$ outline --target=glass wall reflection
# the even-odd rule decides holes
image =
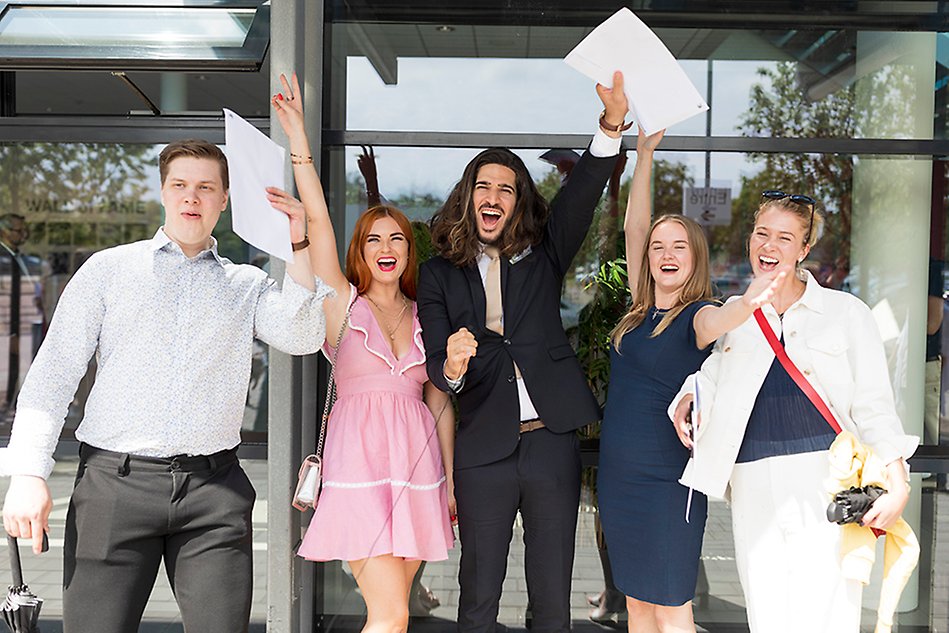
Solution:
[[[704,226],[711,247],[713,284],[723,298],[743,291],[751,277],[746,244],[763,189],[779,189],[818,198],[828,220],[822,237],[803,265],[825,286],[852,293],[870,305],[884,340],[892,385],[905,427],[933,445],[949,435],[949,379],[940,361],[949,350],[949,336],[943,334],[949,244],[945,235],[949,181],[944,162],[928,155],[898,156],[847,151],[773,153],[742,151],[740,138],[825,139],[944,139],[949,109],[946,33],[902,30],[884,24],[869,28],[805,26],[731,28],[688,28],[674,25],[679,6],[664,6],[663,21],[655,30],[711,105],[710,113],[675,126],[669,135],[736,138],[733,152],[657,151],[652,192],[656,213],[688,213]],[[554,193],[563,177],[554,164],[543,159],[545,134],[592,134],[599,106],[589,81],[564,65],[561,58],[612,10],[591,5],[583,16],[551,2],[542,20],[509,7],[490,19],[479,9],[431,9],[419,20],[408,12],[370,11],[359,2],[327,7],[326,130],[405,132],[397,147],[375,147],[381,194],[422,223],[436,210],[476,150],[419,148],[412,132],[514,132],[537,136],[536,149],[518,150],[545,195]],[[604,328],[613,326],[626,298],[610,275],[623,269],[622,217],[635,157],[635,151],[604,196],[589,234],[565,281],[560,312],[593,388],[604,401],[608,376]],[[913,495],[905,514],[923,543],[922,560],[899,605],[899,630],[945,629],[949,580],[939,576],[943,537],[939,531],[945,475],[913,474]],[[743,599],[735,568],[729,509],[723,502],[711,502],[695,604],[697,621],[709,631],[746,630]],[[604,589],[596,521],[595,473],[585,472],[572,605],[575,622],[587,620],[586,595]],[[356,162],[363,149],[332,147],[323,171],[333,208],[346,239],[365,204],[364,183]],[[522,627],[528,617],[518,538],[514,537],[500,621]],[[454,619],[455,560],[427,567],[430,583],[444,599],[431,616]],[[873,626],[879,586],[879,578],[864,592],[864,626]],[[346,612],[358,620],[358,601],[327,600],[323,613]],[[598,428],[583,430],[590,462],[595,462]],[[338,568],[326,576],[328,590],[346,586],[346,572]],[[611,618],[612,626],[625,627],[622,614]]]
[[[151,238],[163,221],[157,161],[162,146],[132,144],[64,143],[16,143],[0,145],[0,332],[0,436],[10,432],[18,390],[43,339],[61,293],[71,277],[93,252],[124,243]],[[251,385],[243,427],[249,431],[266,431],[266,383],[267,347],[261,344],[255,351]],[[268,258],[252,258],[249,247],[232,232],[227,214],[214,232],[219,244],[219,254],[236,262],[265,266]],[[70,437],[82,418],[84,405],[94,380],[95,364],[93,360],[68,411],[64,437]]]
[[[654,165],[653,197],[656,213],[692,211],[686,199],[696,184],[703,182],[706,165],[714,183],[728,189],[731,201],[727,213],[696,216],[706,227],[711,249],[713,283],[723,298],[743,291],[751,277],[746,245],[762,190],[774,188],[807,193],[819,199],[828,220],[819,242],[803,265],[824,285],[856,294],[871,306],[885,342],[892,382],[901,415],[909,432],[922,433],[924,379],[927,276],[928,224],[933,207],[926,179],[933,166],[927,158],[837,154],[757,155],[660,151]],[[622,256],[622,220],[636,152],[630,152],[625,169],[614,182],[615,201],[606,192],[596,213],[593,226],[564,283],[561,315],[594,386],[604,400],[608,369],[603,355],[590,350],[583,327],[601,316],[595,305],[610,293],[602,282],[604,267]],[[383,195],[423,226],[476,150],[385,147],[373,149]],[[699,588],[696,599],[696,618],[704,625],[744,622],[743,600],[736,572],[729,510],[723,502],[711,502]],[[591,468],[584,475],[585,488],[580,513],[573,605],[575,619],[584,620],[589,610],[585,595],[599,593],[603,582],[597,538],[595,475]],[[345,216],[346,236],[365,206],[365,184],[358,165],[363,149],[347,148],[329,151],[329,167],[324,173],[345,174],[343,189],[330,190],[330,204]],[[347,570],[337,564],[328,566],[325,572],[324,614],[344,613],[358,621],[362,606]],[[521,627],[529,616],[523,583],[520,542],[515,535],[502,604],[502,623]],[[430,612],[431,617],[454,619],[457,595],[457,550],[449,561],[427,566],[422,581],[439,597],[441,605]],[[904,593],[900,623],[917,623],[931,616],[930,574],[934,551],[924,548],[924,561]],[[914,475],[914,494],[905,514],[924,542],[933,537],[935,477],[921,483],[922,475]],[[546,196],[554,195],[563,175],[536,150],[519,151]],[[417,177],[399,182],[390,177],[387,165],[419,165]],[[878,584],[865,590],[865,623],[874,622]],[[594,456],[598,428],[584,429],[586,445]]]

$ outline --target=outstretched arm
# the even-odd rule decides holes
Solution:
[[[696,313],[692,323],[696,334],[696,344],[699,349],[703,349],[723,335],[746,321],[756,309],[770,302],[786,278],[793,275],[793,266],[787,265],[776,270],[753,279],[740,299],[729,301],[723,306],[705,306]]]

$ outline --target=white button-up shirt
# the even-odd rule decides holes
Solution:
[[[823,287],[806,271],[806,288],[801,298],[787,309],[782,320],[771,305],[764,306],[763,311],[778,338],[784,337],[785,348],[789,357],[828,405],[841,427],[854,433],[886,463],[911,456],[920,442],[918,437],[905,434],[895,409],[893,394],[882,342],[870,309],[858,297]],[[701,422],[696,431],[696,458],[689,462],[681,482],[714,497],[724,497],[756,398],[775,356],[753,316],[742,325],[720,338],[699,372],[689,377],[669,408],[670,419],[681,397],[693,392],[696,379],[700,392]]]
[[[314,293],[285,276],[282,291],[265,272],[253,266],[235,264],[217,254],[217,244],[190,259],[159,229],[153,239],[114,247],[93,254],[68,283],[58,303],[49,331],[28,373],[20,393],[9,447],[0,450],[0,475],[26,474],[47,477],[53,468],[52,455],[78,384],[95,352],[97,363],[96,377],[75,437],[101,449],[154,457],[210,454],[237,446],[251,370],[252,348],[254,337],[291,354],[317,353],[326,336],[322,299],[332,290],[317,278]]]

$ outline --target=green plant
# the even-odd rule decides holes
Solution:
[[[610,370],[610,333],[627,309],[629,297],[625,256],[602,263],[585,288],[594,290],[594,298],[580,311],[578,324],[567,331],[575,350],[578,359],[587,377],[590,387],[601,406],[606,402]],[[581,438],[599,437],[599,421],[581,429]]]

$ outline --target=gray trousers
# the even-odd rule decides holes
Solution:
[[[66,520],[64,564],[63,620],[65,633],[129,633],[137,631],[162,560],[181,612],[185,631],[197,633],[240,633],[248,630],[253,578],[251,513],[256,493],[238,462],[235,449],[206,456],[161,459],[132,456],[81,445],[80,462]]]

